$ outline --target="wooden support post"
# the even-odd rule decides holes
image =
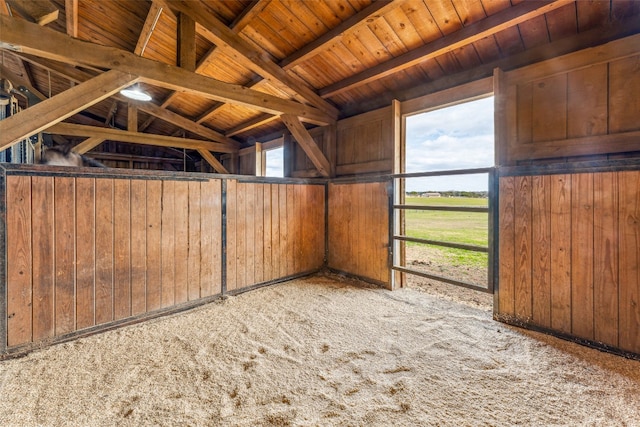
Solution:
[[[402,124],[401,105],[398,100],[393,100],[392,105],[393,141],[394,148],[393,169],[393,174],[405,173],[406,155],[406,132],[405,128]],[[406,241],[391,241],[393,257],[390,261],[392,265],[406,266]],[[405,235],[405,210],[400,210],[396,216],[392,210],[389,214],[393,216],[393,234],[398,235]],[[405,204],[405,183],[403,179],[396,178],[394,198],[393,204]],[[392,289],[404,287],[406,283],[406,273],[398,271],[392,271],[391,284]]]
[[[138,124],[138,113],[137,115],[138,110],[134,104],[130,103],[128,103],[127,118],[127,124],[128,122],[127,130],[131,132],[137,132]]]

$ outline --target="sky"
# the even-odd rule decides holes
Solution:
[[[494,135],[493,96],[483,99],[406,117],[406,172],[425,172],[443,170],[466,169],[489,167],[494,165]],[[451,190],[474,191],[486,191],[488,186],[486,173],[480,175],[466,175],[426,178],[412,178],[406,180],[406,191],[446,191]]]
[[[489,167],[494,165],[494,137],[493,96],[483,99],[406,117],[406,145],[407,151],[406,172],[421,172]],[[487,174],[424,178],[412,178],[406,180],[406,191],[446,191],[450,190],[473,191],[487,191]],[[267,151],[267,167],[266,176],[281,177],[283,165],[283,148]]]

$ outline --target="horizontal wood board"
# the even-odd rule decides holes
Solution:
[[[640,354],[640,187],[640,171],[613,171],[596,173],[556,174],[540,176],[509,176],[500,178],[499,283],[494,310],[497,318],[554,331],[625,351]]]

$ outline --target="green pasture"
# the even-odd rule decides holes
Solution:
[[[488,246],[488,213],[436,211],[406,210],[405,217],[406,230],[405,234],[410,237],[433,240],[482,246]],[[435,246],[429,246],[433,250],[437,250],[444,259],[455,266],[488,266],[488,260],[487,253]],[[488,207],[488,199],[478,198],[450,197],[434,197],[430,198],[414,197],[407,197],[405,204],[410,205],[439,206]],[[422,244],[407,242],[408,246]]]

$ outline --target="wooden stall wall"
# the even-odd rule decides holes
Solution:
[[[393,161],[394,135],[393,113],[391,107],[388,107],[339,121],[337,125],[336,148],[336,176],[344,176],[360,174],[387,174],[392,172]]]
[[[594,48],[588,49],[506,73],[498,73],[497,98],[498,121],[496,125],[498,160],[498,165],[514,165],[584,156],[611,158],[613,154],[635,152],[640,156],[640,147],[638,141],[640,137],[640,103],[638,95],[640,91],[640,35],[635,35]]]
[[[0,243],[4,251],[0,265],[0,356],[23,352],[46,343],[55,342],[203,304],[227,292],[234,293],[319,270],[325,262],[325,181],[311,184],[293,180],[280,183],[247,181],[229,177],[213,179],[206,175],[140,172],[135,176],[110,172],[44,172],[32,167],[12,166],[7,170],[0,166]]]
[[[76,331],[130,318],[221,293],[221,267],[219,259],[221,251],[221,180],[182,181],[104,178],[95,177],[7,175],[6,180],[6,221],[7,275],[6,286],[7,346],[12,347],[67,335]]]
[[[316,271],[324,265],[325,247],[325,184],[284,184],[245,182],[229,179],[226,184],[226,291],[233,292],[277,279],[295,276]]]
[[[545,175],[505,176],[500,177],[499,288],[494,309],[496,318],[507,322],[538,327],[640,355],[640,170],[591,173],[569,173]]]
[[[284,138],[285,164],[285,176],[300,178],[308,178],[321,177],[321,175],[302,147],[298,144],[292,135],[288,135]],[[335,151],[335,126],[325,126],[323,127],[317,127],[309,130],[310,135],[322,153],[329,161],[333,171],[332,175],[335,175]]]
[[[328,235],[328,267],[336,271],[346,273],[391,288],[390,271],[390,207],[391,185],[389,181],[369,182],[344,183],[334,182],[329,184]]]

